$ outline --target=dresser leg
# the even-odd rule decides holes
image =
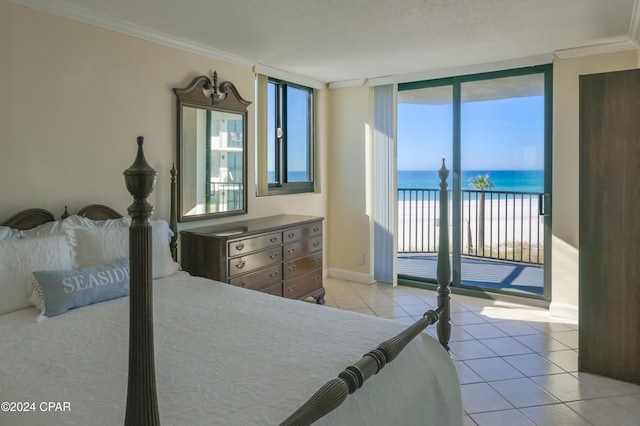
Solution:
[[[323,305],[325,304],[325,300],[324,295],[325,297],[325,292],[323,288],[322,291],[320,294],[316,295],[313,296],[316,301],[317,304]]]

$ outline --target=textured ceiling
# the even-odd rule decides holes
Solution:
[[[627,41],[634,39],[633,21],[637,19],[635,0],[11,0],[19,3],[132,34],[150,34],[156,39],[174,39],[185,45],[191,44],[241,63],[263,65],[324,82],[380,77],[457,67],[548,54],[560,50]]]

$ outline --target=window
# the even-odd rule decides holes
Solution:
[[[313,154],[314,150],[313,137],[313,89],[284,81],[270,78],[268,82],[267,93],[267,170],[268,194],[278,194],[308,192],[314,192],[314,185]]]
[[[454,287],[468,287],[540,298],[550,295],[548,260],[550,255],[550,218],[541,210],[551,191],[551,154],[552,66],[548,64],[530,67],[417,82],[401,83],[398,87],[398,143],[397,147],[398,213],[398,230],[399,274],[432,282],[436,275],[416,272],[404,259],[409,258],[404,253],[437,252],[437,218],[435,209],[439,179],[436,169],[444,157],[450,170],[452,267]],[[527,274],[512,275],[507,279],[499,274],[484,274],[483,269],[495,261],[518,262]],[[526,275],[527,284],[520,280]]]

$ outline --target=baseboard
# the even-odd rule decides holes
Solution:
[[[374,282],[373,276],[371,274],[361,273],[333,268],[328,268],[328,276],[332,278],[341,279],[349,281],[361,283],[366,284],[370,284]]]
[[[549,312],[551,316],[553,316],[578,320],[579,318],[579,310],[578,306],[574,305],[564,304],[551,301],[549,305]]]

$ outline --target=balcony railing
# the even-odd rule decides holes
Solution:
[[[529,192],[462,190],[462,203],[460,229],[462,238],[461,255],[533,264],[542,264],[544,257],[542,216],[538,213],[539,193]],[[398,253],[435,253],[438,249],[439,221],[438,189],[398,189]],[[448,223],[453,224],[452,216]]]

